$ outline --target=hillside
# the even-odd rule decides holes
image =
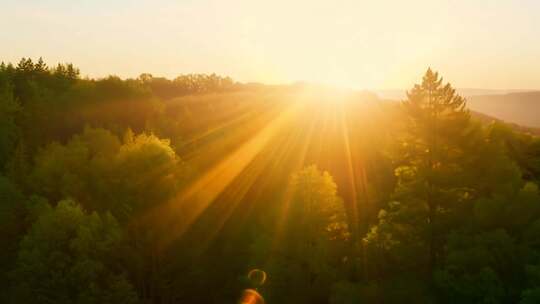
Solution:
[[[534,92],[528,92],[512,93],[500,95],[485,95],[467,97],[469,109],[486,114],[508,122],[531,127],[540,127],[540,91],[536,91]]]
[[[527,92],[531,90],[520,90],[516,89],[512,90],[496,89],[490,89],[468,88],[456,88],[457,93],[464,97],[480,96],[489,95],[501,95],[517,93]],[[377,94],[380,98],[387,99],[401,100],[406,98],[406,89],[374,89],[373,92]]]
[[[486,115],[488,117],[482,117],[482,120],[490,120],[495,119],[520,126],[524,127],[524,131],[535,133],[539,132],[534,128],[540,128],[540,91],[530,91],[526,92],[513,90],[493,90],[471,89],[456,89],[460,95],[467,99],[467,104],[470,110]],[[406,98],[406,90],[399,90],[379,90],[373,91],[382,99],[398,101]]]

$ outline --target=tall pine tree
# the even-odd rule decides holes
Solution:
[[[449,199],[449,194],[455,193],[454,188],[459,186],[459,181],[454,178],[460,175],[460,161],[463,152],[459,145],[461,137],[466,135],[466,131],[469,121],[469,114],[465,107],[465,100],[457,94],[450,84],[443,85],[443,80],[439,77],[438,73],[428,69],[424,76],[421,84],[417,84],[407,94],[408,99],[403,101],[402,105],[407,117],[408,133],[403,143],[406,153],[405,164],[414,170],[414,178],[410,190],[414,189],[415,195],[423,200],[427,209],[427,240],[429,251],[429,263],[432,267],[436,261],[438,248],[437,247],[438,213],[445,211],[445,200]]]
[[[402,131],[395,160],[397,184],[388,207],[379,213],[379,224],[372,229],[366,239],[374,248],[391,250],[395,267],[406,268],[423,268],[429,275],[437,263],[448,231],[448,225],[454,209],[467,199],[468,185],[464,177],[467,154],[466,144],[470,133],[470,116],[465,106],[465,100],[457,94],[450,84],[444,84],[438,73],[428,69],[423,78],[422,83],[414,86],[407,94],[408,98],[401,103],[404,116],[404,127]],[[391,268],[388,261],[382,263]]]

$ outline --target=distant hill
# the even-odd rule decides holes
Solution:
[[[536,128],[540,128],[540,91],[506,90],[463,89],[457,89],[460,95],[466,97],[468,106],[473,111],[482,113],[486,115],[506,122],[528,127]],[[406,90],[378,90],[374,91],[381,99],[398,100],[406,98]]]
[[[471,111],[471,116],[476,119],[483,123],[488,124],[494,122],[504,122],[509,126],[515,131],[519,132],[526,133],[537,136],[540,136],[540,128],[530,127],[524,126],[514,123],[510,123],[479,112],[473,111]]]
[[[535,91],[531,92],[524,92],[499,95],[487,95],[471,96],[467,98],[468,107],[472,110],[497,118],[504,121],[524,126],[531,127],[540,128],[540,91]]]
[[[514,93],[527,92],[532,90],[522,90],[516,89],[512,90],[488,89],[466,88],[458,88],[457,91],[461,96],[466,97],[476,96],[483,95],[502,95]],[[381,90],[370,90],[383,99],[387,99],[400,100],[406,98],[406,89],[385,89]]]

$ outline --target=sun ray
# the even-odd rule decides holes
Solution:
[[[357,236],[358,232],[358,228],[359,210],[357,201],[358,197],[356,186],[356,181],[354,163],[353,165],[351,146],[349,140],[350,136],[348,126],[348,122],[346,114],[342,105],[339,109],[339,119],[341,126],[341,134],[343,143],[345,159],[346,161],[347,179],[351,192],[351,200],[350,205],[351,209],[351,213],[349,222],[354,226],[350,228],[354,236]]]
[[[164,239],[164,245],[173,240],[180,237],[197,219],[201,214],[224,190],[252,161],[263,148],[268,144],[271,139],[296,114],[299,108],[297,103],[293,103],[286,108],[272,121],[252,138],[243,144],[210,169],[200,176],[183,191],[167,203],[150,212],[146,216],[147,219],[157,219],[168,231],[167,235]]]

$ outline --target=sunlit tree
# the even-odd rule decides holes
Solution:
[[[450,84],[444,85],[442,80],[436,72],[428,69],[420,84],[415,85],[407,94],[408,99],[401,103],[407,118],[405,136],[401,143],[403,156],[401,166],[396,172],[398,179],[398,187],[396,191],[396,200],[404,204],[410,203],[417,204],[420,212],[424,212],[426,229],[425,241],[429,252],[428,257],[431,267],[435,264],[437,256],[441,246],[438,233],[438,222],[439,215],[450,201],[457,201],[458,190],[462,186],[459,179],[462,174],[461,162],[465,152],[460,145],[466,135],[467,128],[469,123],[469,114],[465,106],[465,100],[457,94]]]
[[[428,69],[421,83],[416,85],[407,94],[407,99],[401,104],[406,119],[395,160],[398,166],[395,171],[397,182],[392,201],[386,209],[380,213],[380,224],[372,230],[368,238],[372,243],[376,240],[383,247],[398,245],[405,251],[398,255],[402,259],[408,256],[417,266],[423,263],[431,270],[435,265],[443,245],[445,221],[440,217],[446,214],[461,201],[465,199],[467,186],[463,179],[466,151],[463,145],[469,135],[469,114],[465,106],[465,100],[457,94],[450,84],[444,85],[438,74]],[[405,265],[402,260],[401,265]]]
[[[152,205],[162,202],[174,194],[186,176],[186,166],[170,147],[169,141],[160,139],[153,135],[142,134],[135,136],[128,131],[123,145],[118,138],[109,131],[97,128],[86,128],[83,133],[75,136],[66,144],[52,143],[48,145],[38,153],[35,159],[35,166],[32,171],[33,189],[53,201],[68,197],[76,198],[88,210],[110,211],[116,216],[122,219],[127,219],[132,214]]]
[[[336,257],[332,251],[337,249],[339,243],[347,239],[349,234],[345,219],[345,212],[342,200],[336,194],[337,187],[331,175],[327,172],[322,172],[315,166],[309,166],[294,174],[290,185],[294,192],[285,216],[282,238],[274,251],[270,251],[270,261],[266,269],[268,273],[273,279],[267,289],[271,299],[282,301],[295,299],[299,301],[318,301],[327,294],[331,283],[336,274],[336,267],[340,261],[340,257]],[[262,237],[257,239],[254,248],[258,254],[265,253],[272,244],[271,240]],[[307,292],[293,292],[302,290]]]

